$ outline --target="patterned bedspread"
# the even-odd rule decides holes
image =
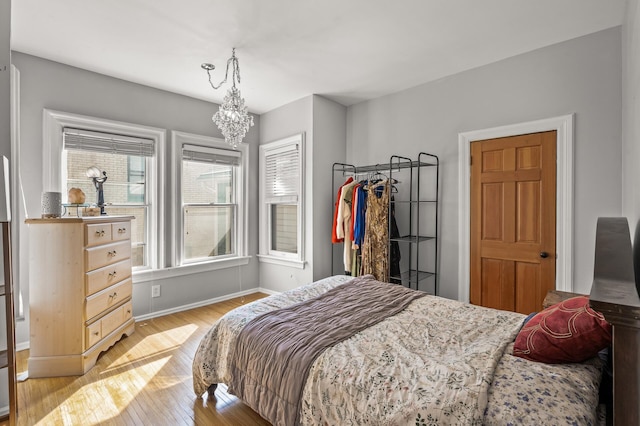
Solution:
[[[312,365],[304,390],[300,420],[303,425],[327,424],[418,425],[441,424],[594,424],[599,380],[599,365],[595,362],[571,365],[544,365],[503,354],[505,348],[515,337],[525,315],[477,307],[438,297],[428,296],[415,301],[403,312],[387,319],[326,350]],[[212,383],[229,383],[229,357],[240,329],[249,321],[260,314],[314,297],[351,279],[345,275],[325,279],[297,289],[248,304],[229,313],[216,323],[204,337],[194,358],[193,369],[194,390],[200,397]]]

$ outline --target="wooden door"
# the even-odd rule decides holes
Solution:
[[[556,131],[471,142],[471,190],[470,211],[471,215],[470,234],[470,300],[473,304],[528,314],[540,310],[547,291],[555,289],[556,239]]]

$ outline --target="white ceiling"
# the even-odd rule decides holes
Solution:
[[[181,0],[13,0],[11,47],[15,50],[130,81],[218,103],[229,85],[215,91],[209,86],[206,73],[199,67],[202,62],[215,63],[214,82],[222,80],[226,62],[235,46],[240,65],[242,81],[240,88],[251,112],[262,113],[311,94],[320,94],[346,105],[378,97],[535,49],[622,24],[626,0]]]

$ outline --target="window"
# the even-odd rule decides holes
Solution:
[[[145,157],[139,156],[127,156],[127,201],[135,203],[144,203],[144,198],[146,186],[144,186],[146,165]]]
[[[149,268],[148,237],[149,212],[151,207],[151,198],[148,193],[147,176],[146,170],[151,167],[154,154],[154,144],[152,140],[64,127],[63,134],[64,147],[62,163],[66,165],[63,169],[63,187],[66,194],[71,187],[81,188],[86,196],[86,203],[96,203],[96,190],[91,179],[86,176],[86,170],[93,165],[106,173],[107,179],[104,183],[104,200],[107,205],[106,210],[109,215],[130,215],[136,217],[132,222],[132,263],[134,267]]]
[[[274,202],[271,206],[271,216],[270,227],[272,235],[270,247],[271,251],[297,254],[298,249],[297,232],[297,218],[298,208],[297,204],[279,204]]]
[[[302,191],[304,179],[303,160],[304,156],[303,147],[303,133],[298,135],[260,146],[261,216],[260,223],[268,225],[261,229],[260,257],[261,261],[271,261],[284,262],[294,266],[303,267],[303,202]]]
[[[132,251],[134,262],[134,281],[138,282],[154,278],[157,270],[164,268],[164,218],[166,209],[162,208],[164,200],[164,172],[165,130],[157,128],[45,109],[43,116],[43,191],[62,191],[64,202],[69,187],[80,187],[85,194],[87,203],[97,203],[96,190],[90,178],[86,177],[86,169],[92,165],[107,172],[107,180],[104,184],[104,195],[107,213],[111,215],[133,215]]]
[[[79,187],[86,193],[86,203],[97,203],[96,189],[86,174],[86,169],[91,166],[107,171],[107,180],[104,184],[104,195],[107,213],[111,215],[134,215],[132,240],[135,262],[133,278],[134,283],[163,279],[248,264],[250,258],[246,255],[248,219],[246,215],[249,150],[245,144],[232,151],[224,140],[172,131],[171,172],[165,171],[165,129],[157,128],[45,109],[43,116],[43,191],[62,191],[64,201],[69,187]],[[204,244],[200,235],[206,235]]]
[[[182,170],[181,191],[182,195],[183,251],[183,262],[196,261],[205,258],[232,255],[236,253],[235,235],[237,218],[236,185],[240,154],[236,151],[227,151],[184,144],[182,150]]]
[[[244,212],[245,199],[244,176],[246,169],[247,148],[243,145],[236,150],[230,148],[223,140],[180,132],[173,132],[174,153],[175,157],[176,195],[178,202],[176,208],[176,242],[176,265],[184,265],[207,262],[222,263],[227,260],[237,259],[244,255],[245,244],[243,239],[246,222]]]

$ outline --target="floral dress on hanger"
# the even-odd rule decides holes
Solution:
[[[390,186],[388,181],[384,181],[376,184],[369,185],[367,189],[368,193],[365,226],[365,233],[362,251],[362,274],[372,274],[378,281],[389,282],[388,247],[388,223],[389,189]],[[378,195],[381,187],[382,193]]]

